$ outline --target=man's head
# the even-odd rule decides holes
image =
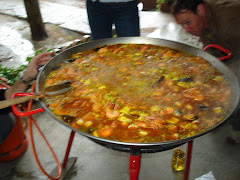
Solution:
[[[206,16],[205,9],[205,7],[203,3],[203,0],[175,0],[174,4],[173,5],[172,12],[175,17],[177,23],[181,25],[184,29],[187,32],[191,34],[196,36],[200,36],[205,28],[207,27],[205,16]]]

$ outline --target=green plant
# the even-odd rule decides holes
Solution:
[[[159,11],[161,8],[162,3],[168,3],[168,5],[170,5],[175,1],[173,0],[157,0],[157,10]]]
[[[67,41],[71,41],[74,40],[74,36],[67,36]]]
[[[31,60],[31,59],[40,53],[44,51],[40,50],[38,51],[36,51],[34,56],[32,57],[27,57],[26,60],[27,64],[25,65],[21,65],[17,68],[3,67],[4,66],[0,65],[0,77],[6,78],[7,82],[7,84],[11,86],[16,82],[20,75],[20,73],[24,71],[28,65],[28,64]],[[52,50],[47,50],[50,51]]]
[[[157,3],[160,4],[166,1],[164,0],[157,0]]]

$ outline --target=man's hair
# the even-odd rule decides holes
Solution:
[[[193,12],[193,13],[197,14],[197,7],[198,5],[203,3],[203,0],[175,0],[173,5],[172,8],[172,14],[175,15],[181,12],[181,10],[186,9]]]

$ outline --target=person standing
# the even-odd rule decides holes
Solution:
[[[88,18],[89,23],[91,31],[92,40],[107,38],[112,38],[113,34],[113,24],[115,26],[117,37],[121,37],[140,36],[139,14],[138,13],[138,0],[87,0],[86,3]]]
[[[20,156],[27,148],[27,140],[24,131],[22,120],[20,117],[14,116],[11,112],[11,107],[7,107],[9,108],[0,109],[0,162],[5,162],[13,160]],[[13,85],[13,86],[7,89],[0,89],[0,100],[10,99],[11,95],[15,93],[21,92],[25,92],[31,83],[37,76],[39,72],[37,67],[44,65],[52,58],[53,54],[52,52],[43,52],[34,57],[30,62],[25,70],[17,81]]]
[[[176,22],[182,26],[185,31],[195,36],[199,36],[201,41],[204,46],[211,44],[217,44],[231,51],[233,56],[229,59],[225,61],[225,64],[231,69],[238,79],[240,83],[240,21],[240,1],[238,0],[175,0],[172,9],[172,14],[174,15]],[[228,139],[229,140],[234,143],[240,143],[240,105],[238,105],[230,120],[232,126],[232,130]],[[215,50],[210,49],[209,53],[213,55],[218,56],[219,52]]]

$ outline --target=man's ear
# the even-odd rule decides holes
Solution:
[[[197,14],[203,16],[205,16],[205,6],[203,4],[199,4],[197,7]]]

